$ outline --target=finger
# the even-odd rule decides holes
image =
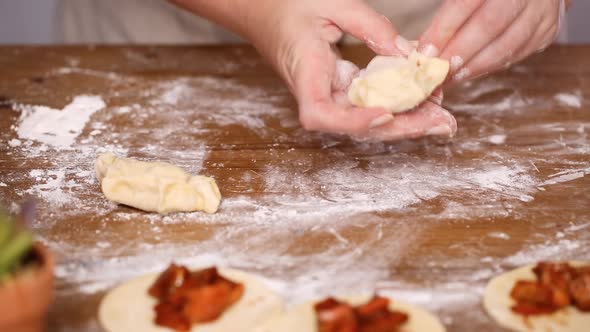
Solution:
[[[467,63],[460,71],[453,76],[453,80],[460,81],[477,77],[508,67],[518,59],[518,54],[526,51],[525,47],[535,34],[535,29],[538,25],[534,18],[533,11],[527,11],[499,37]]]
[[[507,67],[511,65],[519,62],[525,59],[533,54],[542,52],[551,45],[553,41],[557,38],[558,30],[557,25],[546,28],[541,28],[535,31],[533,36],[525,42],[526,44],[519,51],[515,53],[513,57],[505,66]]]
[[[418,50],[424,54],[432,57],[439,56],[440,51],[444,49],[446,45],[478,8],[484,4],[485,0],[470,0],[472,1],[446,0],[436,14],[431,25],[429,26],[420,39]]]
[[[430,102],[426,102],[415,110],[399,114],[396,114],[394,121],[371,131],[363,138],[369,138],[383,140],[397,140],[427,136],[439,136],[450,137],[454,136],[457,130],[457,124],[455,118],[445,109],[440,106]]]
[[[378,126],[392,120],[394,116],[382,109],[363,109],[350,107],[336,103],[332,91],[333,81],[336,75],[336,56],[331,52],[328,44],[311,45],[305,57],[295,65],[295,90],[299,105],[299,116],[301,124],[305,129],[344,134],[357,135],[367,132],[369,128]]]
[[[456,74],[461,68],[463,63],[469,63],[471,59],[510,28],[510,27],[521,15],[525,10],[526,2],[518,1],[511,1],[512,7],[507,10],[505,1],[486,1],[451,39],[441,53],[441,57],[445,59],[454,59],[451,62],[452,67],[450,71],[450,75]]]
[[[294,78],[292,83],[294,86],[294,92],[299,102],[305,102],[309,103],[318,102],[325,102],[329,100],[331,96],[332,86],[332,80],[334,79],[336,67],[336,56],[331,50],[329,44],[325,44],[320,41],[308,40],[309,48],[303,57],[295,60],[293,66],[290,70],[293,74]]]
[[[394,117],[383,109],[373,108],[374,109],[351,107],[347,108],[333,102],[318,102],[309,104],[300,104],[299,120],[305,130],[351,135],[355,136],[364,135],[374,128],[379,127],[394,120]]]
[[[547,14],[552,15],[536,27],[533,37],[529,39],[524,47],[514,55],[515,60],[513,62],[515,63],[520,61],[534,53],[543,51],[554,42],[558,35],[561,24],[561,16],[565,7],[562,0],[557,11],[547,11]]]
[[[334,23],[344,31],[349,34],[362,41],[377,54],[384,55],[408,55],[413,49],[411,43],[401,36],[395,29],[390,21],[383,15],[378,13],[363,1],[359,1],[345,9],[336,11],[332,18]]]

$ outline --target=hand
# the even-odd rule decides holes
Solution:
[[[291,1],[257,0],[254,6],[252,1],[234,0],[207,1],[203,0],[174,0],[179,4],[228,27],[252,42],[258,50],[274,67],[298,101],[300,122],[305,129],[350,135],[361,138],[386,140],[429,135],[452,136],[456,130],[456,122],[452,116],[438,105],[430,103],[416,111],[408,112],[394,117],[384,109],[376,108],[371,109],[354,107],[348,101],[346,90],[359,69],[351,63],[342,61],[334,45],[340,40],[344,33],[348,33],[361,40],[377,54],[386,55],[408,54],[414,48],[411,44],[399,36],[388,20],[360,0],[303,0]],[[219,12],[221,7],[231,7],[233,11]],[[211,14],[202,11],[204,7],[209,7]],[[239,15],[228,20],[228,15],[235,15],[236,11]],[[442,99],[440,92],[435,98]]]
[[[277,69],[298,101],[300,122],[305,129],[345,134],[363,138],[373,138],[385,140],[432,135],[452,136],[456,130],[456,123],[453,117],[438,105],[432,104],[417,111],[394,117],[383,109],[362,109],[349,104],[346,95],[347,89],[358,70],[353,64],[341,61],[333,46],[346,32],[365,42],[374,52],[384,55],[399,55],[411,51],[412,45],[399,36],[391,24],[385,17],[375,12],[362,1],[328,1],[300,0],[298,1],[270,1],[275,7],[270,12],[275,14],[275,26],[264,27],[262,31],[276,31],[269,36],[265,33],[263,39],[251,34],[250,38],[259,50]]]
[[[451,62],[451,74],[454,80],[463,80],[477,77],[506,68],[534,53],[543,50],[551,44],[557,36],[566,7],[570,1],[558,0],[460,0],[445,0],[430,26],[421,37],[419,50],[426,55],[443,57]]]

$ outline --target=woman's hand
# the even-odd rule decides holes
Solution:
[[[543,50],[553,42],[559,31],[566,7],[570,1],[558,0],[445,0],[427,31],[421,36],[419,49],[426,55],[443,57],[451,62],[451,74],[455,80],[462,80],[476,77],[506,68],[534,53]]]
[[[389,21],[360,0],[303,0],[291,1],[259,0],[255,1],[233,0],[233,13],[209,15],[198,8],[208,7],[231,7],[230,0],[221,0],[217,2],[226,6],[215,5],[206,0],[175,0],[180,4],[206,17],[211,18],[237,32],[250,41],[274,67],[298,101],[300,122],[305,129],[350,135],[360,138],[388,140],[429,135],[452,136],[456,130],[456,120],[436,103],[427,102],[418,110],[395,116],[380,108],[369,109],[354,107],[349,103],[346,94],[347,89],[359,69],[351,63],[340,60],[338,52],[334,46],[346,32],[361,40],[377,54],[386,55],[408,54],[414,47],[399,35]],[[433,100],[440,102],[440,93]],[[202,6],[194,6],[199,1]]]

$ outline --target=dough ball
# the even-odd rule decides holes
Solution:
[[[427,57],[417,52],[413,52],[408,58],[389,56],[376,56],[352,83],[348,92],[349,99],[352,104],[361,107],[381,107],[393,113],[397,113],[409,110],[417,106],[428,98],[436,88],[442,84],[446,78],[449,71],[449,62],[441,59]]]

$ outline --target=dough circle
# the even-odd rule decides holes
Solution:
[[[393,113],[407,111],[417,106],[428,98],[438,86],[442,84],[446,78],[450,67],[449,62],[443,59],[427,57],[414,51],[408,58],[389,56],[376,56],[352,83],[348,92],[349,101],[354,105],[361,107],[381,107]]]
[[[99,320],[103,328],[108,332],[131,332],[135,331],[148,332],[172,332],[173,330],[155,325],[154,321],[155,315],[153,308],[157,301],[148,295],[148,289],[157,278],[157,273],[133,279],[111,290],[103,299],[99,308]],[[244,272],[228,269],[219,269],[220,274],[233,281],[243,283],[245,287],[245,291],[241,299],[233,305],[215,322],[194,325],[190,332],[216,332],[239,331],[249,332],[272,316],[281,313],[283,307],[282,300],[257,278]]]
[[[265,324],[256,329],[255,332],[318,332],[317,325],[317,317],[314,308],[315,302],[310,302],[297,306],[285,313],[276,315],[268,320]],[[409,314],[409,321],[403,325],[402,332],[445,332],[446,329],[437,317],[431,313],[417,306],[397,301],[391,297],[389,306],[390,310],[397,310]],[[365,303],[372,297],[368,296],[360,297],[335,297],[339,300],[344,301],[354,305]]]
[[[518,280],[537,280],[532,269],[537,265],[529,265],[508,272],[500,275],[490,280],[484,291],[483,305],[488,314],[501,326],[510,330],[520,332],[586,332],[590,330],[590,313],[584,313],[572,306],[563,309],[551,315],[546,315],[532,316],[527,319],[520,315],[513,313],[511,308],[515,303],[510,296],[510,292]],[[572,266],[589,265],[589,263],[575,262],[570,262]]]

